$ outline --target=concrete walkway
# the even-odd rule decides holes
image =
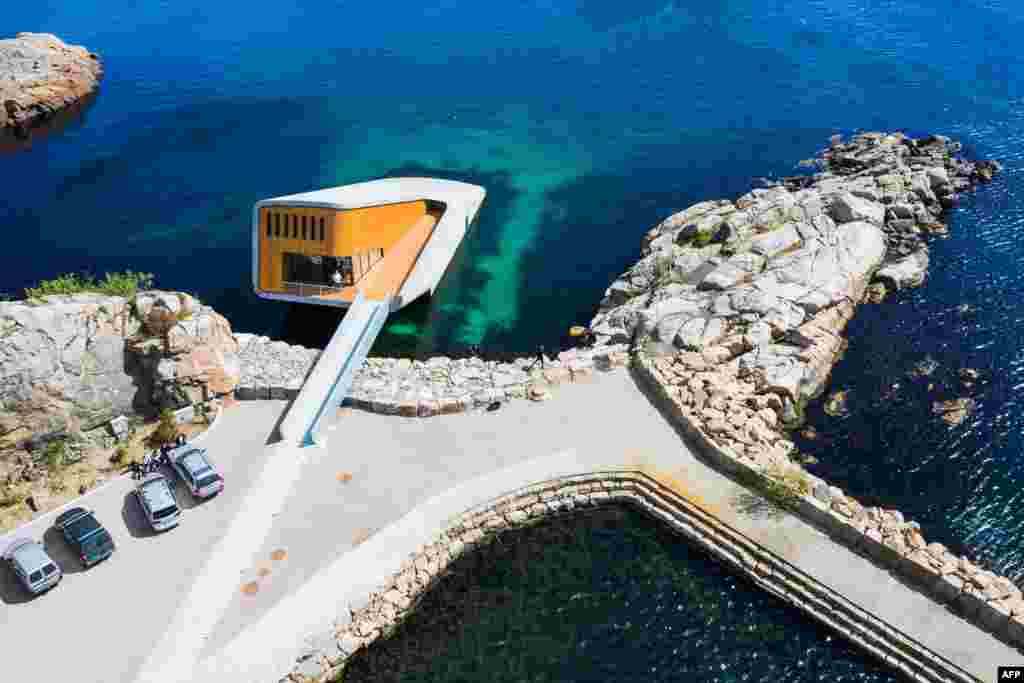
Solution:
[[[1024,664],[1024,655],[950,612],[795,517],[765,514],[746,490],[697,459],[624,369],[596,377],[589,385],[560,386],[553,401],[541,404],[514,402],[495,413],[444,416],[427,420],[387,417],[352,411],[337,422],[326,451],[316,452],[305,465],[255,557],[267,558],[283,550],[289,559],[275,564],[271,573],[259,579],[257,566],[243,570],[223,611],[200,653],[203,658],[187,676],[152,677],[145,681],[272,681],[289,671],[306,637],[348,620],[348,607],[357,607],[419,544],[427,542],[461,510],[535,481],[600,469],[638,469],[675,480],[675,486],[735,527],[802,568],[806,572],[984,680],[995,681],[996,665]],[[174,643],[192,642],[186,633],[168,633],[165,657],[174,657]],[[246,595],[237,589],[247,580],[256,581],[258,591]]]

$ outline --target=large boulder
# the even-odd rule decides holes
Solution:
[[[886,290],[893,291],[920,286],[925,280],[929,264],[929,253],[927,247],[921,247],[903,258],[887,259],[875,273],[875,279],[885,284]]]
[[[757,235],[752,238],[751,251],[767,258],[772,258],[782,253],[799,247],[801,243],[801,235],[794,224],[787,224],[779,229]]]
[[[844,192],[835,197],[832,206],[832,217],[839,223],[845,223],[857,221],[866,221],[879,226],[884,225],[884,209],[880,204],[858,197],[848,192]]]

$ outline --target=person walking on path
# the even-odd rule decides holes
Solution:
[[[529,370],[533,370],[539,362],[542,371],[544,368],[545,359],[544,355],[545,349],[543,345],[539,345],[538,348],[536,357],[529,367]]]

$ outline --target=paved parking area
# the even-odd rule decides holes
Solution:
[[[185,512],[179,528],[157,536],[146,531],[127,478],[91,495],[87,503],[114,535],[119,549],[110,560],[82,573],[51,532],[46,545],[69,571],[63,583],[44,597],[22,599],[7,571],[0,580],[0,641],[4,650],[4,680],[38,680],[41,661],[45,661],[45,680],[106,683],[111,681],[257,683],[289,669],[303,638],[341,618],[386,577],[382,573],[426,538],[428,527],[442,523],[454,512],[535,480],[595,469],[652,467],[671,476],[737,528],[800,565],[809,573],[987,679],[994,663],[1022,663],[1021,655],[955,616],[794,517],[763,517],[739,502],[746,491],[694,457],[670,425],[639,390],[628,372],[621,370],[597,376],[591,383],[560,386],[549,403],[515,401],[494,412],[416,419],[346,411],[329,427],[327,448],[297,451],[265,446],[284,402],[246,402],[226,412],[206,444],[226,475],[226,489],[220,497],[195,506],[181,490]],[[47,520],[32,530],[32,537],[44,536]]]
[[[176,494],[183,511],[180,526],[159,535],[149,530],[132,493],[134,482],[125,476],[84,497],[83,506],[92,509],[113,537],[118,548],[111,558],[85,571],[51,526],[54,515],[49,513],[29,526],[26,535],[42,542],[66,574],[62,582],[48,593],[34,598],[26,595],[7,566],[0,566],[0,648],[3,669],[0,679],[11,681],[73,681],[77,683],[107,683],[130,680],[156,640],[160,638],[197,572],[200,560],[218,540],[264,454],[264,442],[284,402],[259,402],[225,411],[220,422],[203,443],[226,478],[226,489],[220,496],[197,504],[180,484]]]

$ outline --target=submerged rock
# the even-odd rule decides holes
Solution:
[[[870,285],[867,290],[865,300],[870,303],[881,303],[884,299],[887,293],[887,290],[885,284],[881,282],[877,282]]]
[[[929,356],[915,364],[909,372],[910,377],[914,379],[919,379],[931,376],[939,366],[938,362]]]
[[[835,392],[828,397],[824,405],[824,410],[827,415],[834,417],[844,417],[849,414],[847,402],[849,392],[845,390]]]
[[[932,403],[932,410],[933,414],[939,415],[949,426],[956,426],[960,424],[974,411],[976,404],[971,398],[959,398],[942,401]]]

